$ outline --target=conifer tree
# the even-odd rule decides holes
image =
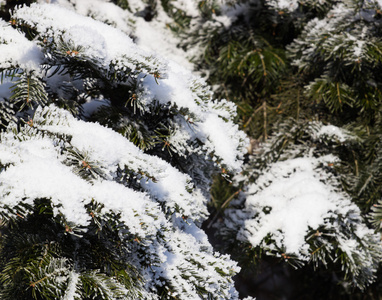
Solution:
[[[226,255],[215,253],[200,226],[207,216],[206,204],[211,174],[224,170],[235,172],[241,168],[246,138],[234,123],[235,105],[226,101],[213,101],[211,92],[204,81],[178,65],[143,51],[128,36],[129,32],[116,29],[97,20],[79,14],[63,2],[34,4],[15,7],[8,22],[0,21],[1,116],[0,154],[0,209],[2,224],[0,274],[0,299],[237,299],[238,295],[233,285],[232,277],[238,270],[237,264]],[[74,8],[81,9],[79,1]]]
[[[216,85],[216,92],[237,103],[241,117],[239,124],[252,136],[254,149],[244,173],[235,179],[235,184],[222,189],[220,179],[212,194],[218,211],[210,221],[210,225],[218,220],[219,211],[226,210],[217,225],[221,250],[234,255],[242,267],[256,265],[270,257],[275,256],[296,268],[301,268],[307,275],[303,279],[304,284],[312,277],[306,292],[304,285],[295,288],[295,295],[315,298],[312,288],[320,294],[322,285],[342,284],[321,297],[338,299],[341,295],[352,292],[348,286],[357,287],[361,294],[376,297],[380,294],[380,287],[374,285],[367,291],[367,286],[375,280],[380,258],[380,198],[379,177],[380,91],[380,4],[374,1],[349,1],[239,1],[231,7],[222,6],[211,15],[205,14],[194,23],[194,35],[189,33],[184,45],[200,45],[202,53],[195,61],[200,70],[204,70],[210,83]],[[316,210],[310,211],[292,203],[302,200],[307,204],[322,196],[321,190],[326,188],[334,194],[326,195],[325,199],[341,199],[336,206],[328,207],[318,219],[313,215],[320,214],[321,201],[315,204]],[[298,242],[289,237],[300,236],[292,224],[305,214],[312,219],[296,224],[304,237]],[[347,212],[337,209],[345,206],[349,208]],[[311,178],[300,182],[298,177]],[[284,201],[295,209],[283,206]],[[242,273],[247,276],[257,276],[253,273]],[[289,253],[290,247],[297,247]],[[319,221],[314,225],[308,222]]]
[[[252,138],[252,154],[242,176],[236,177],[233,185],[221,184],[225,180],[218,179],[212,192],[214,210],[208,225],[215,223],[221,211],[226,210],[219,223],[220,250],[232,254],[243,268],[242,276],[256,276],[245,272],[245,266],[256,266],[273,257],[273,261],[283,261],[307,274],[302,281],[317,292],[325,284],[342,284],[321,297],[337,299],[343,293],[349,293],[348,284],[366,295],[369,284],[375,280],[380,257],[379,233],[374,234],[372,228],[379,228],[380,205],[379,176],[379,81],[379,4],[362,1],[187,1],[169,1],[116,1],[115,3],[130,13],[156,25],[163,21],[179,40],[179,44],[193,60],[197,70],[204,73],[218,98],[226,98],[238,104],[239,118],[238,123]],[[295,204],[293,210],[283,207],[281,196],[289,203],[297,203],[299,199],[316,206],[317,210],[309,211],[308,220],[302,220],[307,207]],[[290,225],[292,221],[285,213],[294,214],[299,221],[299,233]],[[280,181],[295,188],[293,195],[275,185]],[[288,221],[270,226],[276,216],[284,216]],[[303,287],[294,292],[310,297],[306,292]],[[300,186],[311,186],[310,193],[305,192]],[[324,187],[331,191],[325,196],[320,192]],[[139,30],[130,32],[139,41]],[[306,180],[301,183],[298,178],[306,176]]]
[[[277,264],[276,272],[286,272],[291,288],[281,287],[281,297],[312,299],[348,299],[350,293],[355,297],[378,298],[381,293],[379,268],[381,257],[380,231],[382,210],[381,193],[381,117],[380,113],[381,5],[378,1],[344,0],[340,1],[260,0],[223,1],[145,0],[51,0],[54,9],[47,5],[17,8],[11,16],[2,15],[17,31],[3,23],[1,46],[9,55],[0,63],[3,88],[1,92],[2,159],[3,231],[2,294],[4,298],[82,298],[193,299],[195,293],[202,299],[238,298],[230,277],[239,270],[227,256],[215,254],[200,226],[207,216],[206,204],[209,197],[211,214],[204,228],[215,227],[214,247],[233,257],[241,268],[237,281],[242,296],[259,296],[259,291],[251,289],[262,266]],[[99,22],[118,28],[111,36],[125,42],[126,34],[143,47],[155,45],[157,52],[169,55],[201,73],[213,88],[213,93],[202,80],[172,62],[166,64],[161,58],[145,53],[130,42],[119,53],[111,40],[103,34]],[[57,173],[65,188],[66,175],[74,176],[79,197],[41,188],[33,176],[19,177],[10,174],[29,174],[35,164],[43,165],[44,157],[49,157],[44,173],[34,177],[49,180]],[[233,124],[234,120],[251,137],[251,148],[244,171],[227,182],[227,173],[235,174],[240,168],[245,137]],[[61,20],[52,12],[62,6],[100,22]],[[160,39],[165,39],[169,46],[161,48],[153,36],[147,37],[146,28],[155,29]],[[129,207],[134,214],[122,205],[125,193],[142,205]],[[217,171],[225,175],[216,177],[212,193],[208,195],[212,175]],[[105,196],[105,189],[112,190],[118,197]],[[72,206],[83,209],[83,214],[71,211]],[[86,250],[90,243],[96,250],[89,254]],[[96,37],[92,40],[83,39],[90,32]],[[16,45],[24,51],[11,51]],[[128,149],[127,154],[113,149]],[[115,33],[119,30],[124,33],[124,38]],[[192,66],[182,56],[191,58]],[[15,186],[26,186],[22,192]]]

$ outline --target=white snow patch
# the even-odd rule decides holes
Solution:
[[[283,10],[293,11],[298,8],[299,2],[298,4],[298,0],[267,0],[266,2],[271,6]]]
[[[336,138],[337,140],[341,142],[345,142],[347,140],[352,139],[352,138],[345,130],[333,125],[325,125],[323,126],[322,126],[317,134],[317,137],[327,136],[332,138]]]
[[[79,282],[79,274],[73,271],[71,271],[69,275],[69,282],[65,292],[65,295],[63,296],[63,300],[68,300],[77,299],[74,297],[78,297],[77,298],[81,295],[78,295],[77,290],[77,285]]]
[[[255,218],[246,220],[241,234],[247,238],[253,246],[261,245],[265,237],[270,234],[279,248],[285,247],[287,253],[294,253],[301,259],[307,259],[309,256],[307,251],[309,247],[305,240],[306,235],[309,231],[327,223],[326,219],[336,213],[345,213],[349,209],[355,208],[347,198],[335,191],[333,187],[322,182],[324,173],[318,171],[317,167],[322,161],[326,161],[326,156],[320,159],[309,157],[286,160],[274,163],[265,174],[260,177],[257,183],[250,185],[247,194],[246,206],[254,215],[258,214]],[[329,157],[329,161],[333,158]]]
[[[13,28],[3,20],[0,20],[0,67],[6,69],[14,68],[19,67],[28,70],[33,71],[31,70],[39,71],[40,67],[39,66],[43,58],[43,55],[40,49],[36,44],[29,40],[21,33]]]

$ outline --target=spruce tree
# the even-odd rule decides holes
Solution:
[[[238,1],[232,6],[222,6],[195,22],[194,31],[183,43],[190,47],[199,46],[202,51],[195,61],[199,69],[205,72],[210,83],[216,86],[216,92],[237,103],[241,119],[239,123],[252,139],[252,154],[243,173],[235,178],[234,184],[223,188],[220,178],[212,192],[216,212],[208,225],[218,228],[218,243],[221,250],[232,254],[242,267],[241,279],[251,282],[249,277],[258,276],[251,269],[279,261],[289,264],[295,269],[302,268],[302,272],[296,271],[299,282],[292,289],[295,297],[337,299],[350,293],[378,297],[381,288],[375,285],[367,288],[376,279],[380,258],[380,191],[379,184],[380,84],[380,5],[375,1]],[[331,191],[314,205],[314,211],[309,210],[309,203],[321,197],[324,189]],[[321,205],[330,199],[340,202],[330,204],[319,217]],[[324,293],[322,288],[328,284],[339,286]],[[305,211],[308,219],[300,223]],[[301,243],[296,243],[301,229]],[[347,212],[340,209],[347,206]]]
[[[269,1],[248,0],[244,1],[161,1],[116,1],[119,6],[155,25],[165,21],[167,26],[179,40],[179,44],[193,60],[196,69],[203,74],[214,88],[216,98],[226,98],[238,105],[239,116],[236,120],[252,139],[248,162],[242,175],[236,177],[233,184],[224,183],[225,179],[217,177],[212,192],[212,216],[205,227],[218,226],[217,248],[232,255],[242,267],[241,280],[249,282],[256,274],[247,271],[265,264],[279,262],[289,264],[302,284],[294,287],[294,296],[338,299],[352,293],[378,295],[378,287],[367,288],[375,280],[380,258],[379,234],[372,231],[379,228],[380,205],[379,176],[379,73],[379,34],[380,7],[377,3],[360,1]],[[339,286],[324,293],[322,287],[329,284]],[[277,217],[286,218],[285,222],[276,222]],[[328,189],[328,194],[321,193],[322,189]],[[308,210],[313,204],[317,209]],[[284,188],[289,186],[293,193]]]
[[[0,158],[2,234],[1,238],[0,295],[4,299],[238,299],[231,277],[238,272],[237,264],[227,256],[215,252],[200,227],[207,216],[206,206],[211,176],[214,172],[235,172],[241,168],[246,138],[234,123],[235,105],[226,101],[214,101],[211,92],[205,82],[178,65],[143,51],[128,37],[129,32],[116,29],[97,20],[77,14],[69,5],[35,4],[14,7],[9,22],[0,22],[1,119]]]
[[[306,1],[250,0],[232,1],[134,0],[96,1],[50,0],[52,4],[18,8],[9,16],[8,9],[24,1],[7,1],[2,17],[11,24],[2,24],[1,56],[2,86],[1,93],[2,159],[3,236],[0,248],[4,257],[1,269],[2,297],[12,299],[88,298],[187,299],[226,299],[238,298],[231,277],[238,269],[228,256],[215,254],[200,226],[209,214],[206,207],[209,198],[210,217],[203,226],[217,236],[210,236],[216,249],[233,257],[242,269],[235,280],[242,296],[261,296],[258,282],[267,277],[260,270],[265,266],[272,276],[283,276],[287,283],[272,291],[275,298],[329,299],[378,298],[381,293],[379,268],[381,257],[380,233],[382,209],[380,184],[381,138],[380,91],[381,7],[378,1],[345,0],[339,1]],[[143,51],[127,40],[126,34],[141,46],[170,56],[203,75],[213,91],[199,78],[173,63]],[[239,174],[245,138],[234,122],[250,136],[251,144],[243,172]],[[72,18],[60,19],[61,6],[98,21],[92,21],[71,13]],[[59,182],[64,187],[56,190],[40,185],[39,180],[56,187]],[[124,50],[113,52],[116,40],[125,46]],[[157,30],[158,36],[147,37],[147,28]],[[217,173],[214,185],[209,196],[212,175]],[[100,21],[118,29],[111,32]],[[154,41],[165,39],[168,47]],[[94,39],[84,39],[91,32]]]

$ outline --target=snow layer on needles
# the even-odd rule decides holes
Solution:
[[[198,4],[199,6],[199,1],[193,0],[178,0],[173,2],[174,7],[185,12],[189,15],[193,17],[198,17],[199,15]]]
[[[40,49],[36,44],[29,40],[21,33],[14,29],[8,24],[4,21],[0,19],[0,68],[14,68],[18,67],[22,68],[26,70],[39,70],[39,65],[43,59],[43,55]]]
[[[170,104],[179,108],[186,108],[197,117],[194,123],[193,130],[189,130],[183,123],[179,128],[184,131],[184,138],[194,140],[199,139],[207,145],[203,150],[208,154],[214,153],[217,157],[220,163],[230,170],[235,171],[241,169],[243,155],[246,148],[247,140],[244,133],[239,130],[232,120],[234,112],[231,106],[224,100],[217,108],[211,107],[211,94],[203,80],[195,76],[188,70],[174,62],[157,57],[150,56],[139,48],[130,38],[121,31],[117,29],[59,6],[50,4],[33,4],[29,7],[18,8],[13,17],[34,27],[43,35],[52,36],[56,38],[61,38],[67,43],[82,48],[78,55],[95,62],[102,72],[107,72],[113,68],[137,70],[137,66],[144,66],[139,78],[141,81],[139,89],[144,92],[140,95],[142,102],[149,106],[154,100],[165,105]],[[152,73],[159,71],[160,78],[156,78]],[[227,134],[228,140],[219,138]],[[215,126],[210,126],[212,118]]]
[[[197,299],[200,284],[213,295],[229,295],[231,300],[239,298],[230,278],[238,269],[235,263],[226,256],[215,254],[204,232],[197,225],[207,216],[206,199],[194,185],[190,176],[181,172],[162,159],[144,153],[120,134],[99,124],[76,119],[68,112],[52,105],[36,110],[32,120],[20,128],[10,126],[0,137],[0,210],[10,214],[10,208],[17,208],[19,204],[32,204],[37,199],[45,198],[51,201],[56,216],[75,233],[81,233],[93,218],[86,206],[94,201],[100,204],[101,211],[96,212],[103,218],[111,218],[128,231],[127,237],[120,237],[125,247],[137,244],[145,251],[144,258],[132,251],[133,263],[140,264],[140,260],[155,261],[153,265],[144,269],[145,287],[150,292],[164,285],[163,280],[170,282],[171,288],[180,299]],[[191,144],[197,139],[206,145],[205,153],[212,153],[234,170],[241,167],[240,147],[244,148],[244,136],[232,123],[234,108],[223,101],[218,103],[211,102],[209,91],[204,82],[176,64],[144,52],[122,31],[87,17],[78,15],[69,4],[65,9],[58,4],[66,1],[51,1],[57,4],[35,4],[17,8],[13,16],[17,23],[27,25],[36,30],[36,40],[28,41],[8,25],[3,25],[4,31],[19,34],[21,44],[25,42],[25,54],[37,70],[44,64],[55,65],[54,58],[89,61],[100,74],[122,74],[119,84],[127,84],[127,80],[141,79],[141,89],[146,93],[148,106],[157,101],[165,107],[187,108],[190,116],[196,119],[188,124],[180,113],[173,120],[179,133],[176,139],[180,147]],[[77,9],[85,13],[91,1],[71,1],[78,4]],[[46,81],[47,88],[59,88],[55,77]],[[20,54],[14,54],[14,64],[22,67]],[[92,172],[89,170],[98,170],[95,176],[85,176],[83,171]],[[129,234],[137,236],[137,241],[127,241]],[[70,274],[73,284],[79,278],[74,274]],[[39,79],[45,82],[45,73],[41,71]],[[235,143],[234,152],[226,143]],[[46,56],[41,56],[39,42]],[[64,297],[73,297],[73,290]],[[124,77],[132,69],[133,75]],[[228,132],[228,142],[223,135]]]
[[[352,136],[345,130],[336,126],[330,125],[322,125],[324,126],[320,126],[320,130],[318,131],[316,139],[321,137],[321,138],[325,136],[335,139],[341,142],[344,142],[348,140],[354,139],[354,137]]]
[[[23,203],[33,204],[33,200],[44,198],[51,199],[55,215],[61,215],[71,228],[86,227],[91,217],[85,206],[94,200],[104,206],[100,214],[111,212],[120,215],[120,219],[133,235],[138,236],[147,247],[147,257],[153,257],[157,262],[147,270],[146,290],[160,286],[163,279],[168,281],[180,299],[198,299],[196,288],[203,283],[205,289],[213,293],[218,290],[224,294],[231,295],[231,299],[239,299],[230,278],[224,278],[216,270],[221,270],[227,274],[238,272],[237,265],[226,256],[215,254],[204,232],[194,224],[193,218],[205,210],[204,200],[198,192],[187,190],[188,176],[181,173],[167,163],[156,157],[145,154],[118,133],[94,123],[87,123],[81,120],[77,120],[67,112],[52,105],[36,111],[33,121],[33,126],[24,126],[18,133],[15,127],[1,134],[0,153],[0,163],[2,167],[0,174],[0,208],[4,211]],[[64,150],[73,147],[87,152],[90,160],[95,161],[101,166],[106,178],[100,178],[89,181],[81,177],[75,170],[75,166],[67,163],[69,154]],[[156,175],[156,182],[144,178],[146,192],[130,189],[115,177],[115,170],[118,165]],[[176,212],[170,218],[164,214],[176,204],[182,213],[191,213],[185,222]],[[186,271],[189,280],[183,279]],[[164,201],[164,209],[158,202]]]
[[[187,175],[182,173],[160,158],[146,154],[125,138],[111,129],[100,125],[96,123],[85,122],[74,119],[67,111],[55,109],[51,107],[43,109],[45,111],[37,111],[34,118],[35,123],[42,122],[39,128],[53,133],[71,136],[71,145],[82,152],[86,152],[91,156],[92,160],[101,162],[102,167],[106,170],[109,178],[112,178],[119,166],[143,172],[154,178],[155,182],[151,180],[143,179],[141,184],[146,190],[151,195],[160,202],[166,202],[166,205],[174,210],[177,205],[184,215],[197,219],[202,218],[207,214],[206,207],[206,200],[197,189],[191,193],[187,191],[187,187],[192,189],[191,178]],[[45,122],[45,115],[49,111],[49,121]],[[49,123],[54,120],[60,120],[60,124]]]
[[[128,34],[132,34],[132,28],[133,27],[129,26],[130,20],[134,18],[133,14],[128,11],[123,9],[117,5],[106,0],[70,0],[72,1],[64,0],[52,0],[51,3],[60,5],[69,9],[74,10],[81,15],[90,16],[95,19],[105,23],[110,24]],[[45,0],[39,0],[38,3],[45,3]]]
[[[268,0],[266,1],[269,5],[281,10],[293,11],[298,8],[298,6],[299,4],[297,0]]]
[[[285,249],[285,253],[292,253],[305,260],[309,258],[309,246],[306,239],[308,232],[321,226],[332,227],[328,220],[339,215],[346,215],[353,212],[359,215],[359,210],[345,195],[335,191],[335,187],[330,185],[330,175],[319,169],[320,164],[328,165],[336,161],[334,156],[324,156],[319,158],[311,157],[296,158],[274,163],[258,179],[256,184],[251,184],[247,192],[246,209],[253,216],[244,221],[244,226],[240,232],[240,236],[248,241],[254,246],[264,245],[265,239],[269,235],[278,249]]]
[[[198,138],[205,144],[204,150],[208,153],[214,152],[230,170],[240,170],[244,151],[244,147],[247,143],[247,139],[245,135],[231,119],[233,115],[233,109],[231,104],[224,100],[221,101],[219,106],[210,99],[207,101],[201,98],[199,94],[206,94],[202,90],[207,85],[204,81],[174,62],[169,62],[167,73],[167,78],[161,80],[158,85],[153,78],[147,77],[143,80],[144,96],[147,102],[151,102],[154,98],[165,105],[169,100],[180,107],[188,108],[197,118],[194,123],[194,130],[188,132],[193,139]],[[219,107],[215,109],[214,105]]]
[[[122,62],[135,71],[135,65],[126,60],[127,56],[131,60],[146,61],[144,62],[154,69],[157,67],[155,61],[151,64],[146,58],[146,54],[134,44],[130,37],[120,30],[103,23],[90,18],[82,16],[70,10],[57,5],[47,4],[38,4],[34,3],[30,7],[24,6],[16,10],[13,16],[16,20],[20,19],[27,24],[36,28],[39,33],[58,38],[63,35],[64,39],[70,40],[76,46],[83,46],[82,51],[84,55],[96,59],[99,63],[106,67],[112,63],[117,63],[117,66],[123,67],[120,62]],[[96,35],[96,39],[92,36]]]
[[[162,5],[157,5],[157,16],[149,22],[146,21],[142,18],[135,18],[135,34],[137,37],[136,43],[143,49],[149,52],[158,54],[164,57],[170,61],[174,61],[189,70],[193,70],[193,64],[186,58],[190,55],[181,48],[177,46],[179,43],[179,39],[175,37],[169,28],[164,25],[167,24],[171,24],[172,20],[163,10]]]
[[[181,230],[177,230],[164,238],[168,241],[166,247],[172,251],[165,250],[163,253],[163,259],[164,263],[161,269],[155,268],[155,272],[161,277],[171,282],[176,288],[175,293],[172,295],[181,298],[185,295],[190,295],[185,299],[201,299],[195,293],[192,286],[187,282],[191,282],[197,286],[201,286],[207,291],[213,294],[217,287],[221,286],[226,290],[226,294],[231,296],[231,299],[235,299],[236,293],[231,287],[222,283],[220,279],[213,274],[216,272],[217,261],[222,272],[229,274],[240,270],[237,266],[231,263],[228,255],[211,255],[201,252],[201,243],[190,234],[185,234]],[[198,262],[199,267],[195,269],[194,261]],[[203,277],[203,281],[199,280]]]
[[[72,167],[65,164],[66,157],[60,154],[61,150],[56,141],[38,134],[33,128],[26,128],[15,137],[12,130],[2,134],[0,148],[1,157],[0,163],[7,166],[0,174],[0,183],[1,205],[12,207],[22,202],[32,204],[34,199],[44,198],[51,199],[54,206],[56,214],[62,214],[68,222],[77,226],[86,226],[91,217],[87,212],[84,206],[94,200],[105,205],[105,209],[122,213],[122,219],[133,233],[144,236],[155,233],[165,218],[157,220],[145,212],[149,211],[160,217],[160,207],[144,193],[131,190],[113,181],[100,181],[95,184],[90,183],[74,173]],[[146,230],[142,230],[141,221],[151,225]],[[111,133],[109,140],[114,137]],[[87,149],[91,150],[91,144]]]
[[[179,41],[165,24],[171,23],[172,19],[165,13],[161,5],[157,5],[155,18],[148,22],[139,16],[144,11],[147,4],[140,0],[130,1],[129,6],[132,12],[127,9],[123,9],[107,0],[52,0],[51,3],[70,9],[84,16],[90,16],[95,19],[113,26],[128,34],[136,36],[136,43],[145,51],[158,54],[170,60],[175,61],[191,71],[194,68],[187,58],[187,53],[176,45],[180,42]],[[193,14],[197,13],[196,2],[191,5]],[[44,3],[46,0],[39,0],[38,3]],[[187,5],[188,1],[184,1],[183,5]],[[188,6],[187,13],[191,12]],[[178,4],[178,1],[173,4]]]
[[[273,164],[268,172],[259,178],[258,184],[249,186],[246,206],[255,210],[260,215],[255,219],[245,221],[245,229],[247,230],[248,240],[254,245],[259,245],[270,232],[279,247],[285,246],[287,253],[298,253],[305,248],[305,236],[310,228],[317,228],[324,223],[324,218],[330,216],[329,211],[334,211],[340,203],[337,198],[337,195],[332,193],[320,179],[314,170],[315,165],[319,162],[313,158],[298,158]],[[258,187],[267,186],[263,189]]]

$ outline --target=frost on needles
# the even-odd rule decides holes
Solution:
[[[246,140],[245,136],[233,122],[235,106],[223,100],[218,102],[211,99],[211,92],[203,81],[175,63],[142,51],[124,32],[54,4],[34,4],[17,8],[13,14],[11,24],[1,23],[0,51],[6,51],[7,56],[0,59],[1,78],[0,95],[2,133],[0,142],[1,214],[5,226],[3,240],[5,258],[0,267],[1,299],[45,298],[78,299],[97,296],[103,299],[199,299],[213,296],[222,299],[237,299],[238,295],[233,286],[232,277],[239,269],[228,256],[215,253],[199,225],[207,217],[206,199],[211,173],[221,170],[240,171]]]

